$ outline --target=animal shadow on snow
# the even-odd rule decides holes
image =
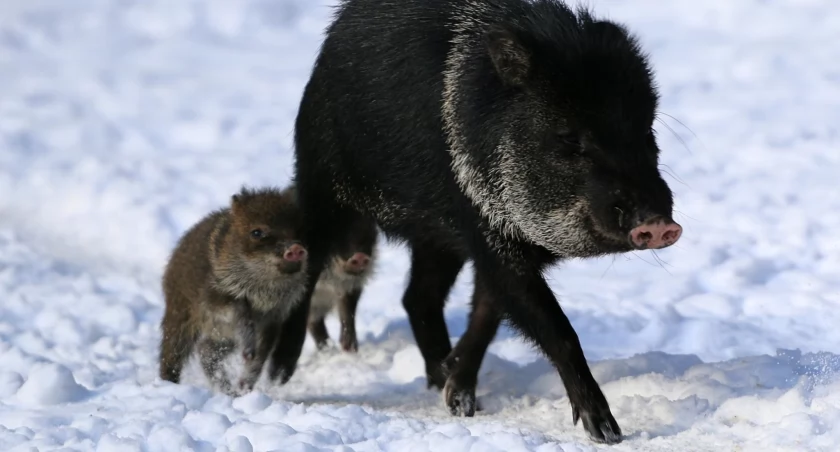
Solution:
[[[796,390],[807,404],[816,388],[837,381],[840,376],[840,356],[829,353],[802,353],[797,350],[778,350],[775,356],[761,355],[705,364],[697,356],[649,352],[625,358],[591,362],[592,371],[613,407],[628,427],[625,434],[628,438],[639,437],[643,431],[648,438],[679,434],[714,414],[727,401],[740,398],[775,399],[792,390]],[[365,337],[356,356],[330,349],[325,352],[308,354],[301,362],[300,373],[285,388],[274,388],[270,392],[279,399],[302,404],[356,404],[386,411],[448,417],[439,392],[427,389],[422,360],[416,348],[408,321],[396,318],[379,334]],[[522,366],[488,352],[481,367],[477,395],[482,410],[476,413],[476,419],[504,413],[507,409],[521,410],[537,404],[547,404],[556,410],[558,417],[544,421],[549,425],[571,420],[565,391],[556,370],[542,357]],[[460,336],[466,327],[466,311],[459,307],[446,313],[452,337]],[[516,333],[504,326],[494,340],[516,337]],[[411,359],[400,359],[409,349],[415,356]]]
[[[778,350],[775,356],[761,355],[705,364],[695,355],[679,355],[660,352],[649,352],[625,358],[590,362],[592,371],[619,417],[625,420],[627,438],[639,437],[643,431],[648,438],[676,435],[711,416],[727,401],[742,398],[775,399],[792,390],[798,391],[807,404],[816,387],[837,381],[840,374],[840,356],[828,353],[804,354],[796,350]],[[358,355],[349,355],[334,349],[309,354],[302,360],[299,372],[286,387],[269,390],[273,395],[282,400],[307,404],[356,404],[386,411],[448,417],[439,392],[427,389],[423,363],[406,319],[395,319],[379,334],[362,338]],[[477,397],[482,410],[476,413],[476,419],[502,414],[507,410],[521,411],[537,404],[547,404],[559,414],[546,422],[546,426],[570,420],[571,414],[563,385],[555,369],[542,357],[522,366],[489,352],[484,359],[479,376]],[[448,310],[447,321],[452,338],[460,336],[466,327],[466,307]],[[509,327],[502,327],[494,341],[517,336]]]

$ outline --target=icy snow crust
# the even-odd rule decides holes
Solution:
[[[296,374],[286,387],[270,387],[263,379],[254,393],[234,398],[213,393],[192,361],[182,386],[161,382],[156,376],[162,299],[158,278],[177,237],[208,211],[225,204],[242,183],[284,185],[291,174],[292,122],[330,11],[329,5],[307,0],[72,0],[31,0],[0,3],[0,450],[169,451],[707,451],[832,451],[840,440],[840,239],[840,153],[837,145],[840,111],[840,4],[831,0],[593,1],[596,10],[633,27],[650,53],[662,91],[662,122],[657,128],[684,235],[677,246],[657,253],[642,252],[616,258],[570,262],[550,274],[552,285],[577,330],[592,367],[627,438],[617,447],[596,446],[576,427],[558,375],[543,358],[508,329],[499,332],[480,373],[479,396],[485,409],[473,418],[452,418],[444,409],[438,393],[426,390],[422,363],[400,303],[408,266],[405,248],[385,244],[378,272],[360,303],[358,357],[332,350],[317,354],[309,338]],[[472,276],[466,268],[450,298],[446,316],[454,340],[464,332]],[[330,316],[327,328],[337,338],[338,321]]]

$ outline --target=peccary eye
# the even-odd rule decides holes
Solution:
[[[264,234],[262,230],[258,228],[250,231],[250,234],[252,238],[258,239],[262,238]]]

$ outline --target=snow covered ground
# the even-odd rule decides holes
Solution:
[[[156,379],[158,330],[163,304],[158,282],[168,253],[181,233],[209,210],[224,204],[240,184],[284,184],[290,175],[292,120],[330,9],[322,0],[11,0],[0,3],[0,450],[195,451],[627,451],[832,451],[840,449],[840,270],[840,4],[832,0],[635,0],[590,0],[596,10],[631,25],[652,55],[663,98],[659,135],[684,234],[678,245],[655,256],[650,252],[568,264],[552,273],[552,284],[571,319],[627,439],[618,446],[594,446],[571,422],[571,412],[559,378],[543,359],[508,330],[500,331],[480,375],[479,395],[486,409],[472,419],[452,418],[444,411],[438,394],[425,390],[421,361],[400,303],[408,265],[405,249],[389,246],[359,308],[360,354],[316,353],[309,339],[299,369],[288,385],[233,398],[209,392],[197,372],[182,386]],[[464,271],[446,309],[453,340],[463,332],[472,276]],[[336,338],[338,322],[331,316],[327,326]]]

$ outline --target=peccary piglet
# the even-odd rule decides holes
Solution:
[[[311,335],[318,349],[323,349],[327,346],[329,337],[324,321],[325,317],[333,310],[337,310],[341,326],[339,342],[343,351],[354,352],[358,351],[358,342],[355,325],[355,316],[358,303],[365,285],[372,275],[374,269],[376,257],[377,231],[375,223],[369,219],[359,218],[353,223],[345,226],[345,234],[332,252],[328,263],[315,286],[311,301],[308,326]]]
[[[160,346],[160,378],[178,383],[185,363],[196,345],[202,368],[209,380],[223,392],[233,394],[237,391],[250,391],[258,379],[271,349],[279,339],[279,334],[290,315],[302,301],[307,263],[307,251],[301,243],[301,216],[292,192],[270,188],[253,190],[244,188],[232,197],[230,207],[210,213],[185,233],[176,246],[166,267],[162,282],[166,306],[161,325],[162,335]],[[245,368],[238,385],[234,388],[221,365],[237,346],[241,347]],[[271,372],[273,380],[277,377],[276,372]]]
[[[624,26],[554,0],[342,0],[330,25],[303,94],[295,126],[295,177],[311,257],[304,298],[311,298],[318,277],[327,265],[329,249],[344,240],[343,226],[360,218],[372,219],[389,239],[405,242],[411,251],[410,277],[402,302],[424,361],[429,386],[440,388],[450,413],[472,416],[476,408],[475,391],[481,361],[503,318],[541,349],[558,371],[571,404],[574,425],[580,420],[594,442],[620,443],[622,433],[597,382],[593,378],[577,335],[543,276],[548,267],[562,260],[668,247],[679,240],[683,228],[672,220],[672,192],[659,172],[659,150],[653,128],[659,102],[652,70],[635,37]],[[445,301],[463,265],[472,260],[476,280],[468,328],[453,350],[443,315]],[[298,338],[284,356],[288,362],[300,354]]]

